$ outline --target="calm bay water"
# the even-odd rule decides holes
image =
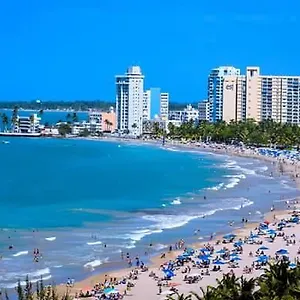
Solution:
[[[2,159],[0,210],[1,208],[0,228],[0,254],[4,257],[0,261],[0,287],[13,287],[18,279],[23,280],[27,273],[34,282],[40,278],[58,283],[63,282],[70,276],[78,280],[100,271],[126,266],[125,262],[121,261],[120,252],[128,252],[133,256],[139,254],[146,261],[145,251],[152,255],[161,251],[181,238],[185,238],[189,243],[209,237],[211,233],[230,231],[228,220],[234,220],[238,226],[242,217],[247,217],[251,220],[261,220],[263,211],[268,211],[274,201],[278,207],[282,204],[278,201],[284,194],[287,199],[299,194],[287,177],[275,178],[269,176],[272,167],[259,161],[193,152],[185,152],[169,147],[162,148],[149,145],[119,144],[115,143],[83,140],[11,138],[9,144],[0,143],[0,155]],[[37,262],[33,262],[33,251],[37,247],[44,256]],[[200,235],[193,236],[194,229],[200,229]],[[11,244],[14,249],[7,249]]]

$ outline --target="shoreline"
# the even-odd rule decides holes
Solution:
[[[195,145],[190,145],[179,143],[166,143],[166,147],[172,147],[186,151],[193,151],[197,150],[198,152],[229,156],[263,160],[267,162],[277,166],[281,164],[282,166],[281,174],[288,175],[296,184],[297,189],[299,190],[300,184],[300,179],[296,176],[299,172],[299,166],[297,163],[296,167],[289,162],[285,161],[281,162],[275,158],[267,157],[258,154],[247,152],[239,152],[233,151],[233,147],[224,149],[219,146],[213,147],[211,145],[202,148]],[[90,276],[78,282],[71,288],[67,288],[65,284],[56,285],[58,292],[62,294],[67,291],[72,295],[81,290],[85,290],[88,288],[92,289],[94,285],[108,278],[122,278],[128,274],[132,268],[125,268],[107,272],[102,272],[98,274]],[[150,257],[149,270],[156,270],[163,262],[171,260],[177,257],[183,250],[177,250],[170,252],[166,252],[166,257],[162,259],[157,255]],[[84,139],[100,141],[115,142],[138,144],[161,146],[160,141],[149,141],[131,140],[115,138],[104,138],[100,139],[80,138]],[[231,232],[243,237],[252,230],[253,230],[260,224],[256,222],[250,222],[243,227],[236,228]],[[279,210],[281,211],[269,212],[264,213],[264,219],[272,220],[275,212],[277,217],[285,216],[291,211],[287,210]],[[198,248],[204,245],[207,241],[200,241],[187,246],[189,246]],[[216,235],[210,242],[213,243],[221,237]]]

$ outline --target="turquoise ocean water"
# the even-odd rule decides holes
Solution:
[[[132,256],[140,255],[143,261],[148,261],[150,255],[162,252],[182,237],[188,242],[206,239],[213,233],[232,231],[227,222],[233,219],[238,227],[243,216],[253,220],[261,220],[263,211],[268,211],[274,202],[280,208],[282,196],[286,199],[295,197],[298,193],[290,179],[283,177],[271,177],[272,166],[260,161],[201,153],[192,151],[188,152],[168,146],[164,147],[157,146],[83,140],[10,138],[8,144],[0,143],[1,170],[0,185],[1,194],[0,201],[1,216],[0,221],[0,256],[0,287],[13,288],[18,279],[24,280],[27,273],[32,281],[36,281],[42,276],[48,282],[62,283],[69,277],[79,280],[98,272],[126,266],[120,255],[121,251]],[[38,263],[33,261],[33,252],[37,247],[43,255]],[[200,229],[200,233],[194,236],[195,229]]]

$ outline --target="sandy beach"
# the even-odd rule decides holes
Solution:
[[[276,251],[282,248],[288,248],[290,260],[294,262],[297,258],[300,239],[297,234],[298,226],[294,224],[284,229],[285,236],[294,236],[295,244],[287,243],[286,238],[276,237],[275,241],[271,243],[263,235],[258,242],[242,244],[243,251],[239,255],[238,268],[231,268],[227,263],[221,266],[221,271],[215,272],[209,271],[210,275],[201,275],[201,269],[191,261],[176,269],[174,278],[169,282],[171,285],[158,285],[159,279],[165,277],[161,267],[169,262],[174,260],[183,253],[183,249],[174,251],[166,252],[164,257],[159,256],[153,257],[147,271],[140,268],[128,268],[105,274],[96,275],[76,283],[71,288],[64,285],[57,286],[59,293],[63,293],[67,291],[73,296],[82,291],[84,292],[92,290],[94,286],[105,281],[108,282],[117,278],[116,282],[124,279],[124,284],[113,285],[122,296],[125,292],[132,299],[165,299],[165,297],[170,291],[171,286],[176,287],[179,293],[199,292],[199,286],[203,287],[216,284],[216,279],[221,278],[224,273],[233,272],[238,276],[243,275],[247,277],[258,277],[263,271],[263,269],[253,269],[251,273],[245,275],[245,269],[250,268],[254,260],[253,256],[249,256],[249,252],[255,253],[259,247],[260,242],[269,249],[264,253],[273,257]],[[260,155],[253,149],[242,149],[238,147],[230,146],[211,145],[209,146],[203,144],[199,145],[176,143],[168,144],[167,146],[183,148],[187,150],[192,150],[207,151],[207,152],[267,160],[275,165],[280,173],[287,174],[293,178],[298,188],[300,187],[299,172],[300,174],[299,163],[288,159],[278,159]],[[292,210],[296,208],[297,204],[292,204],[288,203],[286,211],[274,211],[266,214],[264,219],[270,223],[269,229],[276,230],[277,224],[280,220],[290,218]],[[236,236],[234,240],[243,239],[250,236],[260,224],[257,223],[246,223],[244,227],[233,232]],[[218,236],[212,239],[209,243],[209,247],[214,246],[214,253],[220,250],[225,246],[230,251],[234,250],[234,244],[220,244],[216,241],[222,240],[222,237]],[[195,284],[188,284],[184,279],[186,273],[183,273],[187,267],[190,274],[198,275],[203,278]],[[208,242],[203,242],[190,245],[183,246],[197,250],[194,255],[199,255],[199,249],[207,246]],[[128,282],[133,283],[134,287],[127,287]],[[149,274],[156,274],[155,278]],[[143,143],[149,143],[149,141],[143,141]]]

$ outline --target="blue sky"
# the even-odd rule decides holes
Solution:
[[[206,97],[207,76],[211,68],[221,65],[233,65],[243,70],[248,65],[259,65],[264,74],[283,74],[300,75],[300,43],[299,39],[300,19],[300,0],[253,0],[249,1],[235,0],[228,1],[218,0],[211,1],[141,0],[35,0],[1,0],[0,5],[0,100],[29,100],[38,98],[44,100],[62,100],[87,99],[114,100],[114,76],[125,72],[128,65],[139,64],[145,75],[145,87],[158,87],[169,92],[173,102],[195,102]]]

